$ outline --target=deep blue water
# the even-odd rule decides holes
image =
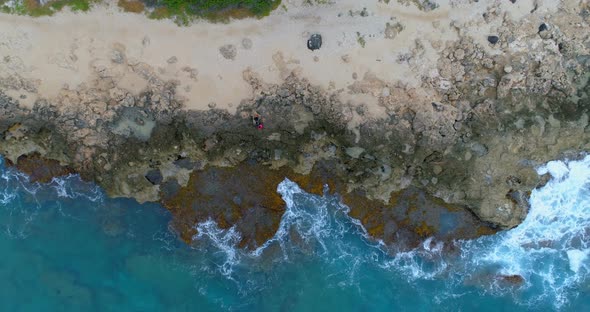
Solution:
[[[532,209],[524,223],[515,229],[469,242],[459,242],[461,253],[453,255],[441,254],[442,244],[428,239],[419,249],[404,253],[386,252],[378,243],[367,239],[361,226],[346,216],[346,208],[334,197],[321,197],[304,193],[292,182],[285,180],[277,189],[289,205],[279,232],[266,246],[249,253],[234,248],[239,239],[239,232],[219,230],[213,221],[199,224],[198,246],[191,248],[180,242],[168,228],[169,213],[156,204],[140,205],[129,199],[107,199],[100,189],[73,176],[54,181],[48,185],[30,184],[25,176],[0,164],[0,305],[2,311],[382,311],[544,311],[548,310],[587,311],[590,306],[590,245],[590,157],[578,162],[552,162],[538,171],[551,172],[554,177],[543,189],[535,191],[531,198]],[[498,274],[521,274],[527,282],[521,287],[512,287],[495,279]]]

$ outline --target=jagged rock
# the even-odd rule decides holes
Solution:
[[[548,30],[548,28],[547,24],[543,23],[539,25],[538,31],[539,33],[544,31]]]
[[[162,184],[163,178],[161,171],[158,169],[152,169],[146,173],[145,177],[148,181],[154,185]]]

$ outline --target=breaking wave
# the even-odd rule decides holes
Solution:
[[[531,208],[524,222],[514,229],[489,237],[470,242],[465,242],[462,259],[476,268],[494,268],[498,274],[506,276],[521,276],[526,281],[521,290],[525,295],[523,303],[532,305],[541,301],[553,302],[556,308],[564,306],[570,297],[575,296],[577,287],[588,280],[589,267],[588,256],[590,249],[590,155],[581,160],[575,161],[552,161],[537,169],[538,175],[551,174],[551,180],[541,188],[533,190],[530,199]],[[493,285],[492,292],[504,291],[497,285]]]
[[[444,243],[429,238],[412,251],[397,251],[370,237],[359,221],[348,217],[349,208],[342,204],[339,197],[325,193],[323,197],[306,193],[295,183],[287,179],[279,184],[277,191],[286,203],[286,210],[274,237],[258,248],[248,251],[238,248],[241,236],[237,228],[222,229],[211,219],[196,225],[197,256],[184,266],[194,268],[195,279],[204,272],[233,282],[242,296],[250,298],[259,293],[273,293],[272,287],[294,271],[308,272],[296,275],[306,276],[312,272],[322,274],[322,289],[355,289],[356,296],[368,296],[366,288],[375,285],[406,285],[394,289],[402,294],[406,289],[417,289],[416,293],[435,303],[450,305],[463,296],[508,299],[515,305],[535,308],[549,306],[555,309],[563,309],[589,285],[590,257],[590,156],[580,160],[570,161],[552,161],[537,169],[540,175],[549,174],[551,178],[546,185],[533,191],[530,198],[531,209],[523,223],[513,229],[474,240],[452,242],[460,252],[450,254]],[[99,203],[106,199],[99,187],[82,181],[75,175],[55,179],[47,186],[30,182],[25,175],[5,166],[0,157],[0,208],[8,212],[8,217],[2,219],[0,225],[7,236],[20,239],[28,237],[31,224],[48,206],[40,204],[48,198],[59,199],[57,206],[79,201]],[[171,232],[164,229],[152,234],[160,249],[173,253],[179,248]],[[392,295],[383,293],[383,300],[399,300]],[[208,293],[206,286],[199,286],[199,292]],[[222,306],[231,307],[231,303],[224,302]]]
[[[545,186],[532,192],[530,200],[531,209],[523,223],[516,228],[474,240],[453,242],[461,251],[459,255],[445,254],[444,243],[428,238],[414,250],[399,252],[388,250],[382,242],[371,239],[358,221],[348,217],[348,208],[340,203],[338,197],[326,195],[322,197],[305,193],[296,183],[286,179],[276,188],[286,203],[286,211],[275,236],[262,246],[249,253],[236,249],[240,236],[234,229],[219,230],[212,220],[199,225],[200,237],[207,236],[226,257],[220,268],[222,273],[235,278],[243,273],[230,269],[264,257],[268,249],[281,250],[272,255],[282,263],[288,263],[300,253],[305,252],[332,264],[340,262],[350,278],[347,283],[354,284],[360,267],[369,265],[380,268],[393,275],[400,275],[409,281],[445,280],[444,290],[435,295],[437,300],[444,301],[474,291],[483,295],[510,297],[518,304],[531,307],[539,304],[550,305],[558,309],[567,305],[569,299],[576,296],[577,287],[587,282],[590,269],[590,156],[578,161],[553,161],[537,169],[540,175],[550,174],[551,178]]]
[[[49,198],[59,198],[71,200],[78,199],[84,199],[93,202],[99,202],[104,199],[104,195],[100,188],[94,184],[82,181],[78,175],[70,175],[53,179],[46,185],[36,182],[31,182],[27,175],[12,168],[5,168],[4,158],[0,156],[0,208],[9,210],[9,217],[1,225],[5,233],[10,237],[17,238],[24,238],[28,236],[28,229],[37,216],[41,212],[42,200]]]

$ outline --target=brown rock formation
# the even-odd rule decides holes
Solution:
[[[46,158],[35,152],[28,155],[22,155],[17,159],[16,166],[17,169],[27,174],[32,182],[38,182],[47,183],[51,181],[54,177],[58,177],[76,173],[75,170],[68,166],[62,166],[58,161]]]

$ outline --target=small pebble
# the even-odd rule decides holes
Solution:
[[[511,66],[508,65],[504,67],[504,72],[507,73],[511,73],[513,69]]]

